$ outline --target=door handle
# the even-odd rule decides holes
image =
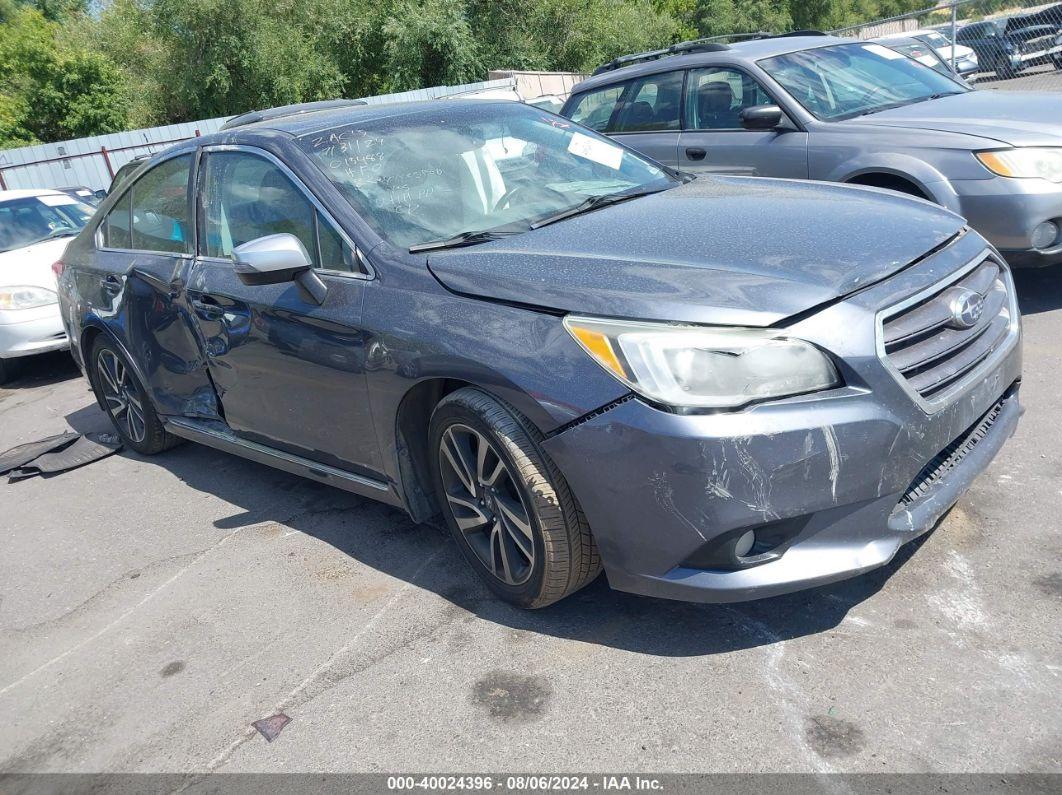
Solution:
[[[705,149],[697,147],[689,147],[684,151],[689,159],[697,161],[704,159],[707,153]]]
[[[191,304],[198,314],[206,319],[215,319],[220,317],[225,314],[225,310],[216,300],[209,296],[203,295],[191,300]]]

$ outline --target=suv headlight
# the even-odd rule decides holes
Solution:
[[[1005,150],[988,151],[976,153],[977,159],[992,172],[1001,176],[1015,178],[1040,178],[1056,183],[1062,183],[1062,148],[1048,148],[1027,147]]]
[[[778,330],[686,326],[569,316],[564,319],[565,327],[595,361],[633,390],[655,402],[677,407],[716,408],[738,408],[756,401],[822,390],[840,385],[840,378],[832,362],[822,351],[805,341],[789,338]]]
[[[6,286],[0,288],[0,310],[18,310],[35,308],[57,303],[59,298],[56,293],[48,289],[32,286]]]

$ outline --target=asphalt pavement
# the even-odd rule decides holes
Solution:
[[[549,610],[522,613],[496,601],[470,576],[449,538],[393,509],[190,443],[151,459],[125,452],[63,475],[0,486],[0,772],[235,771],[895,771],[1062,772],[1062,540],[1062,271],[1021,274],[1020,293],[1025,320],[1024,418],[1014,439],[938,527],[881,571],[818,590],[748,604],[700,607],[613,593],[603,579]],[[21,380],[0,390],[0,450],[65,430],[105,430],[106,421],[67,355],[34,360]],[[291,719],[270,743],[250,724],[280,712]]]

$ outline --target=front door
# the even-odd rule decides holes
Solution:
[[[798,130],[756,131],[743,129],[740,112],[751,106],[777,104],[752,76],[732,67],[716,66],[690,70],[687,80],[684,107],[685,123],[677,146],[678,168],[695,173],[742,175],[808,179],[807,133]]]
[[[223,149],[206,150],[199,169],[198,252],[186,289],[204,341],[209,369],[218,393],[225,421],[238,436],[353,472],[374,476],[382,469],[369,407],[365,374],[366,335],[360,324],[365,291],[371,287],[351,246],[294,176],[276,160],[258,149]],[[291,233],[302,241],[328,291],[321,305],[295,283],[245,286],[235,274],[230,257],[233,248],[250,240],[276,233]]]

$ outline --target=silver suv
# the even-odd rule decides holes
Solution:
[[[692,172],[826,180],[890,188],[931,200],[962,215],[1015,265],[1062,264],[1062,95],[1043,93],[976,91],[880,44],[818,35],[771,37],[732,45],[696,42],[616,59],[576,86],[561,115],[611,136],[669,166]]]

